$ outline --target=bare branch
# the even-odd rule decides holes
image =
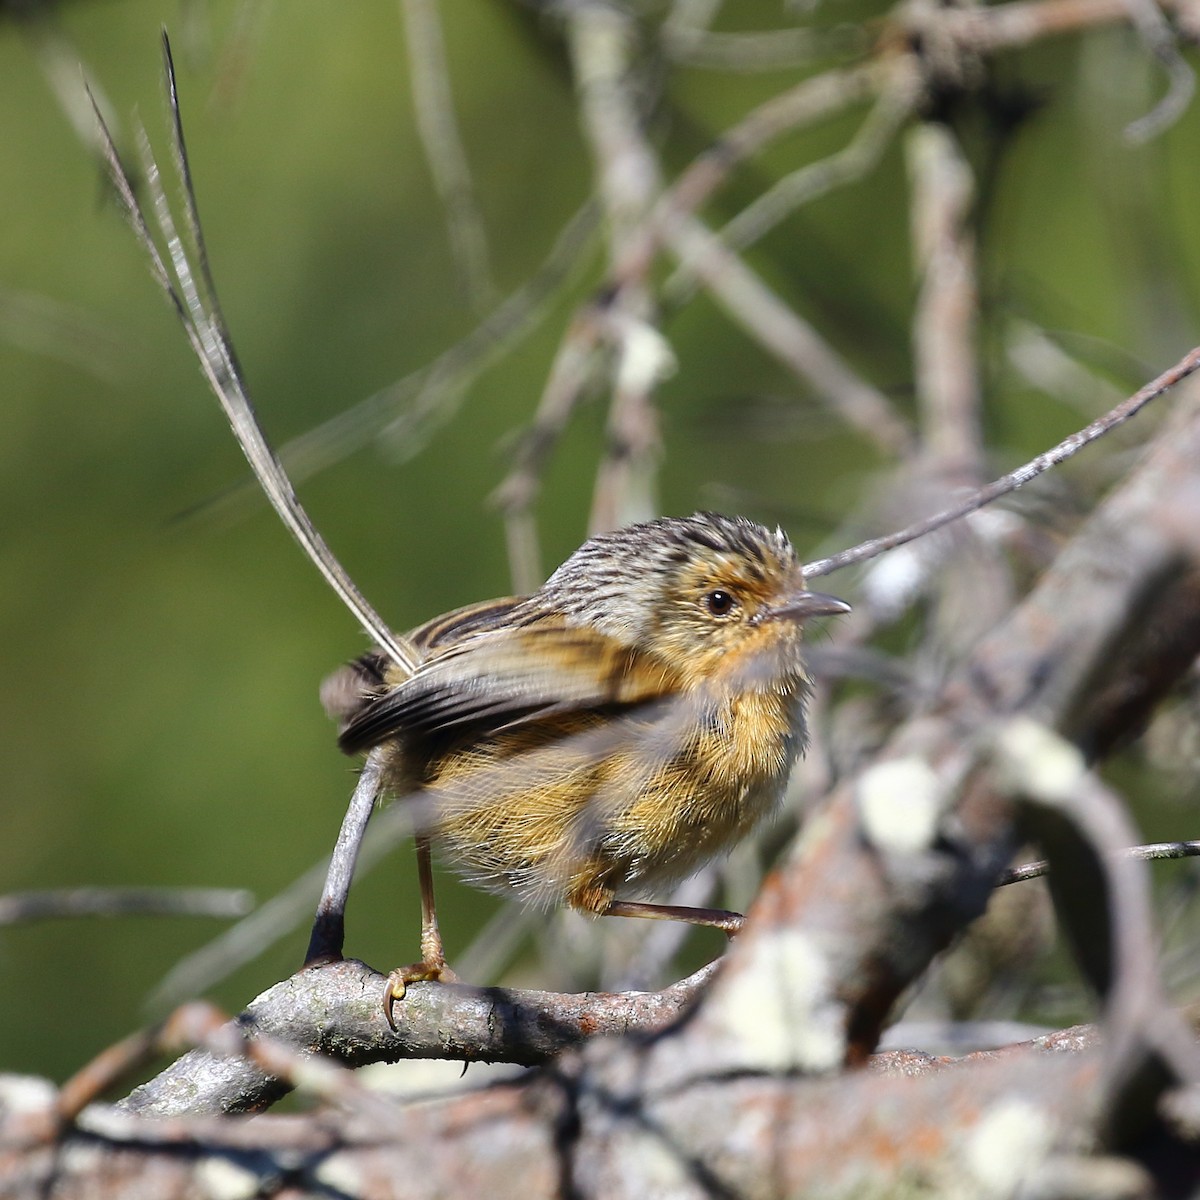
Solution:
[[[168,887],[81,887],[13,893],[0,897],[0,926],[48,919],[140,915],[230,918],[245,916],[254,906],[254,894],[244,889]]]
[[[721,239],[732,249],[741,250],[753,244],[798,208],[836,189],[859,180],[876,167],[896,134],[910,116],[923,95],[925,85],[917,72],[896,69],[849,143],[841,150],[823,159],[806,164],[778,181],[730,221],[720,232]],[[667,282],[664,291],[667,298],[675,298],[687,282],[681,273]]]
[[[1152,1104],[1167,1087],[1180,1082],[1200,1084],[1200,1057],[1191,1035],[1170,1007],[1159,979],[1148,882],[1135,856],[1121,852],[1121,843],[1131,841],[1132,827],[1120,802],[1087,768],[1079,751],[1037,722],[1020,716],[1000,728],[995,744],[1003,787],[1037,805],[1028,822],[1058,869],[1051,874],[1050,885],[1079,962],[1106,1004],[1107,1045],[1101,1127],[1106,1144],[1126,1144],[1143,1133],[1153,1116]]]
[[[493,304],[496,289],[491,274],[486,236],[467,160],[455,118],[441,21],[436,0],[401,0],[407,34],[409,66],[418,129],[434,181],[446,213],[452,247],[470,302],[479,311]]]
[[[804,575],[815,578],[872,558],[886,551],[914,540],[959,519],[1016,490],[1046,471],[1060,464],[1138,413],[1141,409],[1200,368],[1200,347],[1189,352],[1179,362],[1104,415],[1020,467],[974,492],[959,504],[897,532],[869,540],[847,550],[806,564]]]
[[[1182,841],[1145,844],[1124,849],[1121,853],[1125,856],[1142,861],[1172,860],[1200,856],[1200,841]],[[1046,860],[1038,860],[1007,869],[996,882],[998,887],[1045,876],[1050,872],[1050,863]]]
[[[1162,10],[1154,0],[1129,0],[1130,17],[1146,48],[1162,65],[1168,77],[1168,91],[1151,111],[1128,126],[1125,134],[1132,143],[1146,142],[1161,133],[1177,121],[1187,109],[1195,93],[1196,83],[1195,73],[1181,53],[1175,34]]]
[[[390,1030],[379,1003],[385,977],[360,962],[345,960],[305,970],[265,991],[249,1005],[236,1024],[252,1037],[263,1036],[299,1052],[327,1054],[348,1067],[413,1058],[500,1061],[529,1065],[543,1062],[591,1037],[659,1033],[682,1018],[714,975],[716,963],[657,993],[593,993],[574,995],[440,983],[411,985],[397,1008],[397,1032]],[[256,1111],[288,1091],[287,1082],[268,1074],[255,1062],[196,1050],[182,1057],[151,1081],[134,1090],[122,1104],[128,1111],[158,1116]]]
[[[755,272],[695,218],[674,221],[663,234],[679,261],[698,277],[735,322],[786,367],[813,388],[819,398],[856,430],[890,455],[907,453],[912,443],[910,430],[884,395],[858,375],[815,330],[777,296]]]
[[[565,9],[568,42],[582,123],[594,161],[597,188],[607,216],[610,267],[621,261],[639,238],[662,184],[658,161],[643,133],[634,87],[630,86],[637,29],[630,13],[596,0],[583,0]],[[655,326],[652,299],[644,279],[631,279],[602,306],[600,328],[614,352],[613,385],[605,453],[598,469],[588,530],[594,534],[650,517],[657,513],[654,485],[658,446],[658,421],[651,395],[660,381],[674,369],[674,356]]]
[[[933,458],[935,472],[943,479],[976,484],[982,471],[983,459],[979,411],[981,402],[975,351],[976,296],[974,238],[969,221],[975,190],[970,169],[949,128],[927,121],[911,131],[908,141],[913,245],[919,289],[913,320],[914,363],[924,451]]]
[[[199,274],[193,273],[184,244],[176,233],[158,171],[143,131],[144,164],[156,216],[169,250],[175,283],[158,251],[126,171],[97,106],[96,115],[111,176],[135,232],[150,258],[153,273],[175,308],[211,389],[217,398],[250,465],[277,513],[329,584],[365,630],[403,670],[413,671],[419,658],[412,647],[392,633],[344,571],[300,505],[284,469],[272,451],[258,423],[220,312],[208,267],[183,134],[174,70],[169,47],[164,33],[164,63],[173,122],[174,149],[182,183],[188,224],[195,241]]]

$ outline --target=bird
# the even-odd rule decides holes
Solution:
[[[346,754],[378,753],[386,790],[395,797],[421,795],[426,806],[416,839],[422,917],[421,961],[390,972],[381,1005],[394,1029],[393,1006],[417,980],[453,980],[437,924],[431,865],[433,843],[469,884],[543,908],[565,905],[587,914],[680,920],[737,933],[741,914],[647,902],[643,897],[668,889],[733,847],[779,807],[791,768],[808,741],[804,706],[810,688],[801,656],[802,627],[808,619],[850,612],[847,602],[807,588],[798,557],[786,535],[744,518],[700,511],[688,517],[663,517],[590,537],[534,593],[471,604],[430,620],[407,635],[421,659],[410,673],[374,649],[329,677],[321,690],[326,711],[339,723],[338,745]]]

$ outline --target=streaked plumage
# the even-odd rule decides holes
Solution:
[[[688,518],[659,519],[589,539],[531,596],[487,601],[435,618],[409,635],[424,657],[416,673],[403,678],[375,653],[332,676],[322,693],[327,709],[341,721],[339,745],[350,754],[382,745],[390,789],[398,795],[420,791],[431,800],[432,832],[450,862],[474,884],[543,906],[563,903],[600,915],[616,900],[665,888],[729,848],[776,808],[792,764],[806,741],[800,624],[808,616],[848,611],[842,601],[806,591],[799,563],[787,537],[744,519],[701,513]],[[624,903],[629,915],[680,915]]]

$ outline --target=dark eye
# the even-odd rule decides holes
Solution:
[[[714,616],[721,617],[728,615],[736,605],[735,597],[726,590],[715,590],[705,595],[703,602],[708,612]]]

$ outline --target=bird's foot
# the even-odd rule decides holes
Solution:
[[[457,982],[457,977],[442,958],[435,960],[427,960],[394,969],[388,975],[382,998],[382,1010],[389,1025],[394,1032],[397,1028],[393,1015],[394,1001],[403,1000],[406,994],[408,984],[422,981]]]

